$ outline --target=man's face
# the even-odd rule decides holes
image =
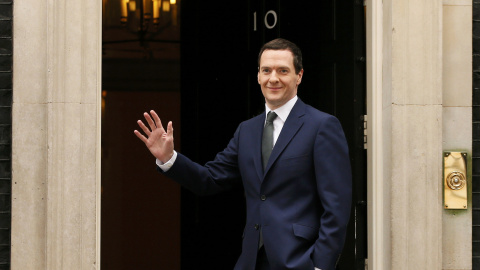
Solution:
[[[260,65],[258,75],[258,83],[260,84],[262,92],[268,107],[272,110],[282,106],[297,94],[297,88],[301,81],[303,73],[303,69],[297,74],[295,74],[295,70],[293,62],[293,54],[288,50],[265,50],[262,54],[260,60]]]

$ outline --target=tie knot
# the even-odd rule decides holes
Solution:
[[[274,120],[277,116],[277,115],[274,111],[270,111],[270,113],[269,111],[267,115],[267,119],[266,121],[271,123],[271,122],[275,121]]]

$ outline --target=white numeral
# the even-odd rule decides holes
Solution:
[[[267,12],[264,19],[265,26],[269,29],[270,29],[274,28],[277,23],[277,15],[275,11],[271,10]],[[268,24],[267,19],[267,18],[269,14],[272,14],[274,18],[274,23],[271,25]]]
[[[277,14],[275,11],[271,10],[270,10],[265,14],[264,19],[264,24],[267,29],[271,29],[275,27],[277,23]],[[257,31],[257,12],[254,12],[253,15],[253,30],[256,31]],[[267,19],[269,15],[272,15],[274,20],[273,23],[274,24],[269,24],[267,20]]]

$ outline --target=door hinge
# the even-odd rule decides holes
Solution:
[[[363,137],[364,149],[367,149],[368,144],[367,131],[368,124],[367,121],[367,115],[364,115],[363,118]]]
[[[368,270],[368,258],[365,258],[365,270]]]

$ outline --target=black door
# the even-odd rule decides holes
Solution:
[[[366,237],[366,155],[363,145],[363,116],[365,112],[365,42],[363,1],[352,0],[348,1],[331,0],[327,1],[297,1],[275,0],[229,2],[216,0],[208,1],[182,0],[182,152],[201,164],[209,161],[226,146],[239,123],[264,111],[264,101],[256,78],[258,52],[262,44],[278,37],[286,38],[296,43],[302,50],[304,58],[304,76],[298,92],[299,97],[307,103],[340,119],[349,143],[354,179],[354,194],[351,219],[345,247],[337,269],[364,269],[367,248]],[[198,197],[187,191],[182,191],[182,269],[232,269],[240,253],[242,232],[245,220],[245,213],[243,191],[240,186],[236,190],[223,194],[207,197]]]

